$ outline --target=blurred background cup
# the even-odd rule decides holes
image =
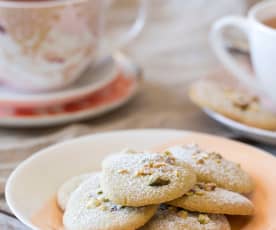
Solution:
[[[123,45],[138,35],[145,23],[146,0],[139,0],[140,4],[136,20],[130,29],[115,38],[104,38],[105,17],[108,13],[111,1],[107,0],[56,0],[52,1],[0,1],[0,83],[16,89],[26,91],[44,91],[60,89],[69,85],[79,78],[82,72],[90,65],[97,62],[103,55],[101,51],[103,41],[112,40],[112,46],[105,45],[104,55],[108,56],[116,49]]]
[[[276,1],[264,1],[253,6],[249,12],[247,17],[231,16],[225,17],[217,21],[214,25],[211,32],[211,41],[215,52],[220,60],[225,66],[239,81],[261,95],[266,95],[276,103],[276,86],[275,82],[276,70]],[[227,28],[232,28],[237,29],[245,35],[249,42],[249,50],[255,74],[254,75],[248,72],[245,68],[235,61],[232,55],[226,49],[223,33]],[[267,23],[269,21],[274,22],[274,26]]]

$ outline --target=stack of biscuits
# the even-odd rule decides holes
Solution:
[[[102,172],[87,174],[75,177],[64,183],[58,191],[58,204],[64,211],[63,222],[66,230],[133,230],[137,229],[146,230],[227,230],[232,229],[225,215],[253,215],[254,207],[252,203],[245,195],[251,193],[253,189],[253,184],[248,174],[241,169],[240,165],[225,159],[218,153],[205,151],[195,144],[185,146],[174,146],[161,153],[147,152],[139,152],[128,150],[110,156],[102,162]]]

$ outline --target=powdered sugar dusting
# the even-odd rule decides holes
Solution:
[[[195,174],[190,166],[169,156],[156,153],[144,152],[146,153],[133,154],[123,153],[111,156],[103,161],[103,170],[102,187],[109,197],[109,198],[115,202],[123,205],[138,206],[153,204],[157,204],[171,200],[172,200],[182,195],[190,189],[195,184],[196,180]],[[154,186],[154,184],[158,183],[164,184],[159,186]],[[119,173],[126,169],[128,173]],[[161,183],[168,180],[168,183]],[[158,180],[157,182],[153,180]]]
[[[240,165],[225,159],[218,153],[214,152],[208,152],[201,149],[196,145],[189,145],[187,146],[175,146],[168,149],[175,157],[184,161],[192,166],[197,175],[199,181],[208,182],[214,182],[220,187],[233,191],[241,193],[250,193],[253,189],[253,185],[252,181],[250,177],[246,172],[241,169]]]
[[[149,220],[154,214],[156,210],[156,206],[143,207],[137,208],[125,207],[119,206],[111,202],[107,199],[104,199],[105,195],[104,193],[100,192],[100,175],[99,173],[92,176],[82,184],[79,187],[71,196],[66,209],[63,220],[66,229],[71,230],[91,230],[89,229],[97,230],[101,230],[103,229],[108,230],[123,229],[121,230],[135,229],[141,226]],[[96,198],[103,203],[100,204],[95,202],[95,206],[90,206],[88,205],[91,200]]]
[[[192,192],[188,192],[188,194],[169,203],[174,206],[180,207],[192,211],[221,214],[238,215],[252,215],[254,211],[254,207],[251,201],[242,195],[238,193],[233,192],[217,187],[212,190],[208,191],[196,185],[192,190]]]

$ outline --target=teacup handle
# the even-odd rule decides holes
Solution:
[[[112,38],[114,44],[111,47],[110,46],[108,51],[112,53],[113,52],[121,48],[127,44],[136,37],[137,37],[142,30],[145,24],[147,13],[148,4],[148,0],[139,0],[139,5],[138,14],[134,22],[128,31],[116,38]]]
[[[211,30],[210,37],[211,44],[213,48],[215,53],[219,59],[232,74],[240,81],[247,86],[254,90],[254,91],[261,92],[261,87],[257,83],[256,79],[245,70],[233,57],[226,49],[224,40],[223,36],[223,32],[225,28],[229,27],[236,28],[246,35],[248,40],[249,32],[249,23],[248,19],[242,17],[236,16],[231,16],[220,19],[213,26]]]

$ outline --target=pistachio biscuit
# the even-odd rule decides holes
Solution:
[[[72,177],[74,178],[71,178],[61,185],[57,193],[57,200],[59,207],[63,210],[65,210],[67,203],[73,191],[83,182],[88,179],[91,175],[92,174],[83,174],[83,175]]]
[[[199,80],[193,84],[190,88],[189,95],[191,100],[196,104],[201,107],[210,109],[215,111],[231,119],[245,124],[251,126],[262,129],[272,130],[276,130],[276,119],[275,112],[272,111],[264,105],[260,98],[236,87],[231,87],[223,85],[213,80]]]
[[[157,206],[140,207],[139,208],[131,207],[127,207],[115,204],[108,199],[100,187],[100,174],[93,174],[90,178],[81,184],[72,194],[68,202],[63,218],[63,222],[66,230],[134,230],[144,225],[155,213],[157,209]]]
[[[196,145],[189,145],[185,146],[176,146],[169,148],[166,152],[170,153],[176,158],[186,162],[193,168],[197,176],[198,181],[203,182],[213,182],[219,187],[232,191],[240,193],[250,193],[253,189],[253,183],[249,175],[241,168],[239,164],[229,161],[222,157],[219,153],[215,152],[208,152],[201,149]]]
[[[238,193],[233,192],[223,189],[219,188],[213,183],[197,183],[191,190],[182,197],[168,203],[173,206],[180,207],[192,211],[218,214],[239,215],[252,215],[254,212],[254,207],[251,201],[242,195]]]
[[[134,206],[143,206],[147,205],[158,204],[176,199],[184,194],[192,188],[196,182],[196,176],[192,168],[184,162],[166,154],[145,152],[141,153],[121,153],[110,156],[104,160],[102,166],[103,174],[101,183],[103,191],[113,202],[121,205]]]
[[[171,206],[161,205],[158,211],[154,217],[144,226],[139,230],[198,230],[229,230],[231,229],[228,221],[225,216],[221,215],[211,214],[205,214],[195,213],[189,212],[183,209],[179,209]]]

